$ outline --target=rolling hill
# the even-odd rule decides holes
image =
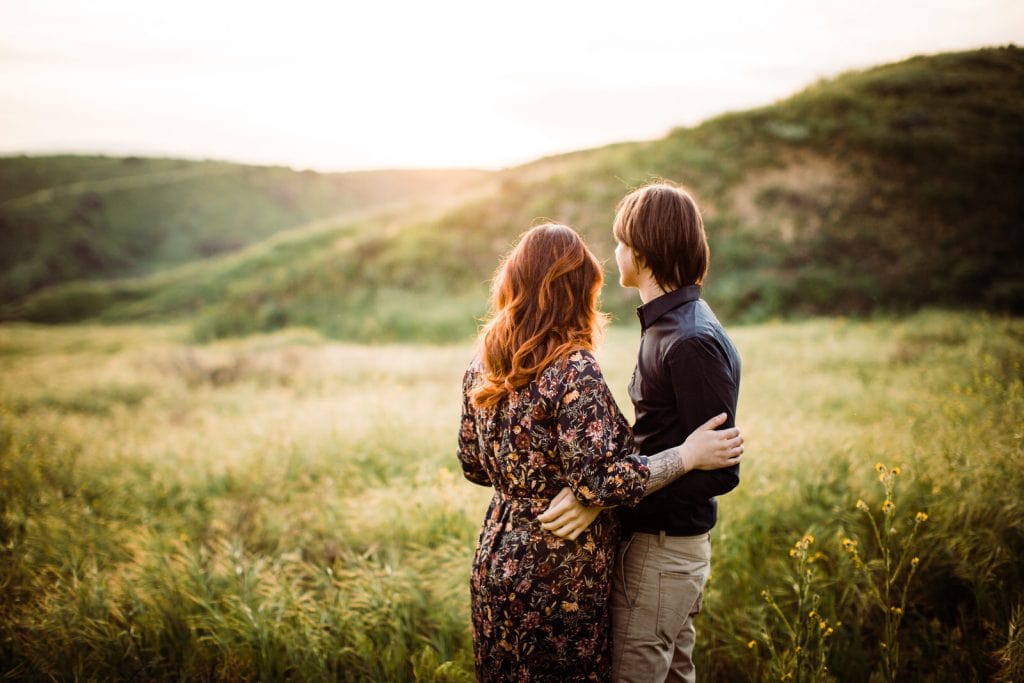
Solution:
[[[1012,46],[919,57],[822,81],[785,100],[754,110],[726,114],[654,141],[622,144],[553,157],[496,173],[444,204],[350,215],[279,233],[239,250],[134,278],[57,284],[7,301],[0,309],[0,319],[48,322],[190,319],[200,339],[299,325],[315,327],[332,337],[443,340],[470,335],[484,310],[487,282],[500,255],[525,228],[541,219],[564,221],[579,229],[602,259],[612,255],[610,224],[616,202],[626,191],[655,177],[686,183],[702,202],[714,256],[706,296],[726,321],[755,321],[777,316],[903,312],[929,306],[1024,312],[1024,101],[1024,50]],[[605,289],[604,304],[617,318],[631,318],[636,296],[611,282]],[[38,257],[37,247],[19,240],[17,265]],[[154,226],[165,220],[161,205],[138,200],[133,206],[152,211]],[[353,195],[372,208],[373,182]],[[310,205],[323,206],[330,188],[310,192]],[[225,240],[237,235],[236,227],[204,233]],[[221,213],[246,224],[244,209]],[[5,217],[4,235],[24,228]],[[306,199],[295,199],[295,211],[306,210]]]
[[[14,301],[43,288],[75,280],[92,280],[145,275],[175,265],[235,251],[285,230],[327,217],[339,220],[383,207],[393,207],[425,197],[456,192],[489,175],[480,171],[384,171],[326,174],[275,167],[257,167],[222,162],[89,156],[21,157],[0,158],[0,302]]]

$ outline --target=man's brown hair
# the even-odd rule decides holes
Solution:
[[[710,252],[702,219],[696,202],[684,188],[671,183],[662,181],[644,186],[626,195],[619,203],[613,229],[615,238],[631,249],[640,263],[650,269],[658,285],[667,291],[693,284],[702,285],[709,266]]]

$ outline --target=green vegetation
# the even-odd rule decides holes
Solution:
[[[15,680],[471,680],[467,573],[489,491],[463,481],[453,454],[461,377],[497,258],[530,225],[547,218],[577,226],[601,258],[611,259],[613,209],[624,192],[657,176],[687,183],[702,202],[714,254],[707,297],[731,330],[745,361],[740,417],[749,447],[740,488],[723,498],[705,612],[700,618],[699,669],[706,680],[1020,680],[1024,651],[1024,433],[1024,320],[1001,316],[1024,310],[1024,51],[1012,46],[913,59],[825,81],[770,107],[725,115],[653,142],[624,144],[552,157],[502,172],[381,172],[327,175],[213,162],[72,156],[0,159],[0,643],[0,677]],[[635,329],[611,328],[600,361],[622,407],[637,342]],[[604,307],[632,324],[635,295],[609,282]]]
[[[407,195],[429,186],[435,193],[416,209],[352,215],[285,232],[243,251],[133,279],[56,285],[0,306],[0,319],[51,322],[174,319],[191,321],[197,340],[304,325],[340,339],[451,340],[470,336],[483,309],[486,287],[498,258],[524,229],[544,218],[566,222],[580,229],[600,257],[612,257],[610,225],[616,203],[626,191],[653,178],[664,177],[689,184],[703,204],[714,256],[706,296],[725,320],[754,321],[825,314],[903,313],[930,306],[1024,312],[1024,152],[1024,50],[1012,46],[917,58],[821,82],[788,99],[757,110],[728,114],[652,142],[615,145],[546,159],[494,174],[471,191],[455,196],[445,188],[461,176],[435,178],[436,185],[410,183]],[[246,243],[337,206],[378,207],[395,178],[365,176],[361,185],[346,175],[322,177],[274,169],[206,165],[185,170],[223,173],[166,186],[159,197],[149,188],[138,199],[127,189],[101,203],[103,212],[137,213],[138,220],[117,222],[126,232],[102,248],[82,230],[39,233],[50,249],[19,237],[8,254],[14,266],[6,281],[46,283],[18,273],[50,273],[46,254],[78,249],[69,234],[85,236],[82,253],[112,254],[110,263],[135,263],[133,254],[153,252],[153,267],[189,259],[206,239]],[[165,253],[151,230],[125,228],[145,223],[162,235],[194,234],[185,228],[167,229],[177,207],[187,206],[196,238]],[[632,320],[635,297],[612,284],[605,290],[605,305],[619,319]],[[33,211],[75,213],[88,192],[36,206]],[[113,160],[83,160],[98,178],[115,174]],[[35,229],[7,210],[5,235]],[[76,183],[71,161],[58,158],[56,178]],[[177,173],[163,160],[148,160],[155,174]],[[99,274],[147,272],[111,266]],[[23,183],[25,192],[37,191],[39,180]],[[292,197],[286,217],[279,196]]]
[[[144,275],[170,266],[239,250],[279,232],[319,219],[350,220],[378,207],[394,208],[435,195],[456,193],[488,176],[477,171],[384,171],[326,174],[275,167],[258,167],[219,162],[196,162],[182,160],[72,156],[0,158],[0,302],[11,302],[46,287],[73,281]],[[90,316],[91,309],[79,310],[73,293],[65,315]]]
[[[196,347],[186,327],[6,326],[0,333],[0,554],[0,676],[14,680],[65,679],[104,680],[471,680],[468,568],[490,491],[462,479],[454,454],[461,373],[471,353],[469,345],[343,345],[301,328]],[[923,313],[901,321],[816,320],[733,328],[745,363],[740,415],[749,447],[740,488],[721,499],[721,520],[713,535],[714,565],[699,629],[698,665],[703,681],[773,680],[798,660],[811,672],[827,671],[839,681],[865,681],[876,675],[899,680],[1016,680],[1022,655],[1019,625],[1024,609],[1024,521],[1019,492],[1024,489],[1024,322],[981,314]],[[637,341],[636,329],[612,328],[599,357],[622,406]],[[919,560],[907,582],[908,550]],[[875,463],[887,463],[882,487]]]

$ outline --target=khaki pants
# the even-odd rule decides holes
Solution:
[[[613,657],[612,680],[617,682],[696,681],[692,659],[695,637],[693,618],[701,609],[704,586],[710,571],[710,534],[684,537],[667,536],[660,534],[636,533],[622,542],[616,559],[611,600]]]

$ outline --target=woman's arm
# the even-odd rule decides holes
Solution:
[[[667,449],[647,458],[650,476],[643,493],[644,497],[662,488],[687,472],[697,469],[708,470],[732,466],[740,462],[743,451],[743,437],[738,427],[716,432],[715,428],[723,423],[727,416],[723,413],[709,420],[692,433],[683,444]],[[575,540],[594,520],[604,508],[599,506],[584,506],[576,498],[569,487],[565,487],[554,498],[545,512],[537,517],[543,528],[560,537]]]
[[[463,383],[462,413],[458,438],[457,457],[462,467],[464,475],[469,481],[484,486],[492,486],[489,475],[482,461],[482,455],[476,431],[477,414],[470,397],[475,380],[473,365],[464,374]]]
[[[662,488],[687,472],[694,470],[712,470],[733,466],[740,462],[743,451],[743,438],[738,428],[715,431],[717,427],[726,421],[727,415],[722,413],[706,422],[689,435],[683,444],[660,452],[647,458],[650,476],[644,492],[645,497]]]

